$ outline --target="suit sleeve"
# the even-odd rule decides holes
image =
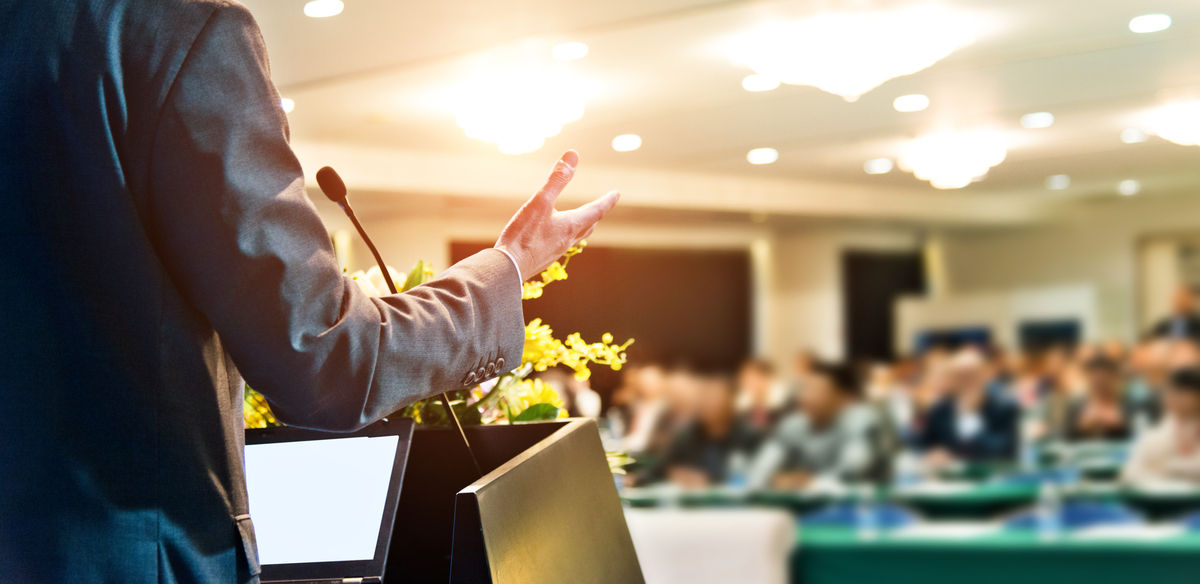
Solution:
[[[509,259],[499,250],[485,250],[451,267],[440,277],[407,293],[380,298],[369,297],[339,271],[326,231],[304,189],[302,170],[287,142],[286,120],[269,77],[264,45],[253,20],[243,7],[231,4],[218,7],[195,40],[170,89],[158,121],[150,173],[149,231],[171,280],[212,325],[248,383],[266,396],[278,416],[289,424],[341,431],[360,427],[426,396],[476,383],[518,366],[524,339],[519,276]]]

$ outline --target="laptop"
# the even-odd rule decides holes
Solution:
[[[292,428],[247,429],[246,434],[245,461],[250,511],[255,529],[263,583],[312,584],[375,584],[383,582],[384,569],[413,432],[412,419],[385,420],[353,433],[331,433]]]

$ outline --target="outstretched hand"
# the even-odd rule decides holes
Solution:
[[[598,222],[617,202],[620,196],[618,192],[613,191],[577,208],[565,211],[557,211],[554,206],[559,195],[572,178],[578,163],[578,154],[573,150],[568,150],[556,164],[544,186],[525,203],[510,220],[503,230],[494,247],[508,252],[516,261],[523,278],[529,278],[539,273],[560,257],[572,246],[590,235]]]

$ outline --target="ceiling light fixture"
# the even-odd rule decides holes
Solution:
[[[325,18],[335,16],[341,14],[344,9],[344,4],[342,0],[311,0],[304,5],[303,11],[306,16],[314,18]]]
[[[462,88],[456,116],[457,122],[469,137],[497,144],[501,152],[507,154],[522,154],[539,150],[545,139],[560,134],[563,125],[580,119],[584,111],[583,91],[579,83],[564,70],[529,67],[502,70],[495,67]]]
[[[283,97],[280,101],[281,109],[286,113],[290,113],[294,110],[295,106],[294,100],[289,98]]]
[[[1139,194],[1142,189],[1142,184],[1137,180],[1131,179],[1127,179],[1121,181],[1118,185],[1118,193],[1124,196],[1133,196]]]
[[[1148,120],[1151,131],[1164,139],[1179,145],[1190,146],[1200,145],[1200,99],[1172,103],[1161,106],[1151,113]]]
[[[1142,130],[1137,128],[1127,128],[1121,132],[1120,137],[1121,141],[1126,144],[1134,144],[1146,142],[1148,138],[1147,134]]]
[[[953,189],[962,188],[984,177],[990,169],[1003,162],[1007,154],[1006,138],[999,133],[987,131],[974,131],[955,133],[937,133],[916,138],[907,144],[899,160],[899,168],[913,173],[919,179],[929,181],[933,187],[940,189]]]
[[[1045,180],[1045,188],[1049,190],[1064,190],[1070,187],[1071,181],[1070,176],[1065,174],[1056,174],[1048,176]]]
[[[734,60],[758,73],[790,85],[812,86],[852,101],[891,79],[924,70],[961,48],[975,41],[986,20],[965,12],[928,5],[892,9],[825,12],[797,20],[771,22],[736,38],[728,50]]]
[[[1034,112],[1022,116],[1020,120],[1021,126],[1027,129],[1038,129],[1047,128],[1053,125],[1055,121],[1054,115],[1049,112]]]
[[[560,61],[572,61],[580,59],[588,55],[589,51],[588,45],[582,42],[575,41],[573,42],[567,42],[559,44],[553,47],[552,52],[553,58]]]
[[[1170,27],[1172,23],[1170,15],[1159,13],[1141,15],[1133,18],[1129,22],[1129,28],[1132,32],[1141,34],[1158,32],[1166,29]]]
[[[772,164],[778,160],[778,151],[773,148],[762,147],[750,150],[747,154],[746,158],[749,163],[755,165],[761,165]]]
[[[642,138],[636,134],[623,134],[612,138],[611,145],[614,151],[621,152],[629,152],[637,150],[642,146]]]
[[[901,95],[893,100],[893,107],[896,111],[904,113],[918,112],[927,109],[930,104],[930,100],[926,95],[920,94]]]
[[[780,81],[774,78],[758,74],[752,74],[743,78],[742,82],[742,86],[746,91],[755,92],[762,92],[774,90],[780,86]]]
[[[893,161],[889,158],[874,158],[866,161],[863,166],[864,172],[870,175],[879,175],[889,173],[893,168]]]

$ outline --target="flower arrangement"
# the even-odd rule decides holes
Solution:
[[[554,387],[529,375],[559,366],[570,367],[577,379],[588,379],[591,365],[603,365],[619,371],[626,361],[626,349],[633,343],[633,339],[614,345],[612,334],[605,333],[599,342],[586,342],[579,333],[571,333],[563,341],[555,337],[552,329],[538,317],[526,324],[522,364],[512,371],[472,388],[450,392],[452,408],[464,425],[510,423],[557,419],[568,416],[563,400]],[[537,277],[523,284],[522,295],[523,301],[541,297],[546,286],[554,282],[567,279],[566,266],[570,259],[583,251],[587,242],[581,242],[568,250],[562,259],[553,263]],[[439,396],[411,404],[397,413],[423,424],[444,425],[449,423]],[[249,428],[279,425],[263,396],[247,387],[245,393],[245,425]],[[375,296],[381,295],[387,289],[379,267],[374,267],[367,271],[359,271],[349,275],[364,291]],[[433,278],[433,269],[427,262],[419,261],[405,278],[401,291],[407,291]],[[389,266],[393,281],[399,281],[401,275]]]

